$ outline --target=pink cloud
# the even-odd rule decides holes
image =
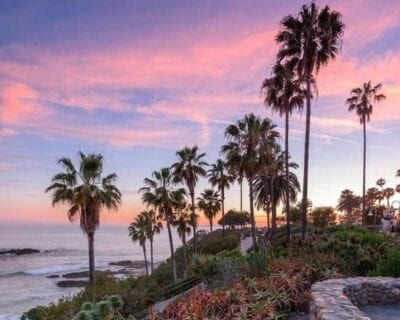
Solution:
[[[30,117],[34,115],[36,111],[35,102],[38,97],[38,93],[28,86],[22,83],[18,83],[13,85],[7,86],[3,91],[1,100],[0,113],[0,121],[6,122],[13,123],[20,120],[20,118]]]
[[[4,127],[0,128],[0,137],[8,137],[13,136],[18,134],[18,131],[10,128],[9,128]]]

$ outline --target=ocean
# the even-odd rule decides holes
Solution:
[[[0,225],[0,249],[23,248],[30,248],[39,249],[42,253],[17,256],[0,257],[0,320],[17,320],[23,312],[38,305],[45,305],[57,301],[60,297],[72,295],[80,290],[75,288],[60,288],[55,284],[62,279],[46,278],[52,275],[60,275],[70,272],[84,271],[88,269],[87,240],[77,224],[65,225]],[[124,260],[143,261],[142,249],[137,243],[133,244],[128,235],[127,226],[100,226],[95,236],[96,270],[111,270],[109,263]],[[160,235],[156,236],[154,242],[154,259],[158,262],[165,260],[169,255],[169,245],[167,232],[165,227]],[[176,248],[182,243],[174,231],[174,242]]]

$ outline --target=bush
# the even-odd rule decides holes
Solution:
[[[378,263],[376,270],[373,271],[369,273],[369,276],[383,276],[396,277],[400,277],[400,250],[398,249],[393,249],[388,252],[386,257],[382,258]]]
[[[216,254],[224,250],[232,250],[237,248],[240,242],[240,233],[230,230],[226,232],[225,237],[222,236],[222,230],[216,230],[215,232],[205,235],[201,242],[199,243],[198,248],[199,253],[206,254]]]

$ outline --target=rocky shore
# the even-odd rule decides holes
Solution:
[[[13,249],[0,249],[0,257],[3,256],[13,256],[26,255],[31,254],[40,253],[40,250],[31,248],[17,248]]]
[[[96,274],[101,275],[106,275],[115,277],[138,276],[142,274],[145,267],[145,261],[141,261],[121,260],[123,261],[110,262],[109,266],[114,268],[121,267],[117,269],[111,270],[96,271]],[[48,275],[47,278],[52,279],[61,279],[57,282],[57,286],[65,288],[66,287],[85,287],[88,283],[89,273],[86,269],[86,271],[74,272],[66,273],[61,275],[57,274]]]

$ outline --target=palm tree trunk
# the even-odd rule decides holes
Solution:
[[[144,241],[142,248],[143,248],[143,252],[145,265],[145,271],[147,276],[149,275],[148,264],[147,259],[146,246]]]
[[[185,230],[183,236],[182,234],[183,251],[184,267],[183,274],[184,272],[184,278],[188,277],[187,276],[187,253],[186,236]]]
[[[265,194],[266,208],[265,206],[267,217],[267,222],[268,232],[270,229],[270,217],[269,206],[268,199],[270,196],[270,194],[268,186],[268,180],[266,176],[265,177],[264,184]]]
[[[275,199],[274,182],[274,178],[271,174],[271,207],[272,211],[271,220],[271,233],[273,234],[275,233],[277,228],[276,213],[276,203]]]
[[[213,230],[213,222],[212,218],[209,218],[210,232],[214,231]]]
[[[176,266],[175,255],[172,235],[170,222],[170,218],[168,216],[167,218],[167,227],[169,239],[170,244],[171,258],[172,268],[173,276],[173,280],[175,284],[177,280]]]
[[[290,194],[289,173],[289,113],[290,112],[286,111],[285,118],[285,164],[286,170],[285,174],[286,178],[286,227],[287,225],[286,234],[287,240],[290,240],[291,236],[290,212]]]
[[[195,213],[195,195],[194,190],[191,190],[190,192],[192,207],[192,223],[193,235],[194,251],[196,254],[197,250],[197,233],[196,231],[197,225]]]
[[[243,212],[243,180],[241,177],[239,182],[240,188],[240,211],[242,215]]]
[[[364,225],[366,221],[365,213],[366,207],[366,200],[365,196],[366,190],[366,142],[367,144],[366,137],[366,120],[364,115],[363,122],[363,178],[362,193],[363,197],[362,204],[362,221]]]
[[[302,230],[302,239],[304,240],[307,235],[307,213],[308,191],[308,184],[309,162],[309,156],[310,134],[311,110],[311,81],[309,72],[307,72],[306,87],[306,124],[305,137],[304,160],[303,187],[302,201],[301,208]]]
[[[254,210],[253,196],[254,198],[253,191],[253,177],[249,177],[248,180],[249,186],[249,190],[250,210],[250,214],[251,224],[253,243],[253,249],[256,249],[257,247],[256,236],[256,227]]]
[[[94,249],[94,232],[89,232],[87,236],[88,237],[88,241],[89,261],[89,281],[90,285],[94,285],[95,283],[95,268]]]
[[[89,283],[92,285],[94,285],[96,279],[95,272],[94,253],[94,232],[89,232],[87,236],[88,237],[89,255]]]
[[[224,187],[222,187],[221,190],[221,207],[222,217],[223,225],[222,223],[223,233],[223,237],[225,237],[225,227],[224,218],[225,214],[224,207],[224,202],[225,198],[224,191]]]
[[[154,253],[153,246],[153,240],[151,237],[150,242],[150,252],[151,258],[150,256],[151,262],[151,273],[153,273],[154,269],[154,262],[153,258],[154,254],[152,253]]]

